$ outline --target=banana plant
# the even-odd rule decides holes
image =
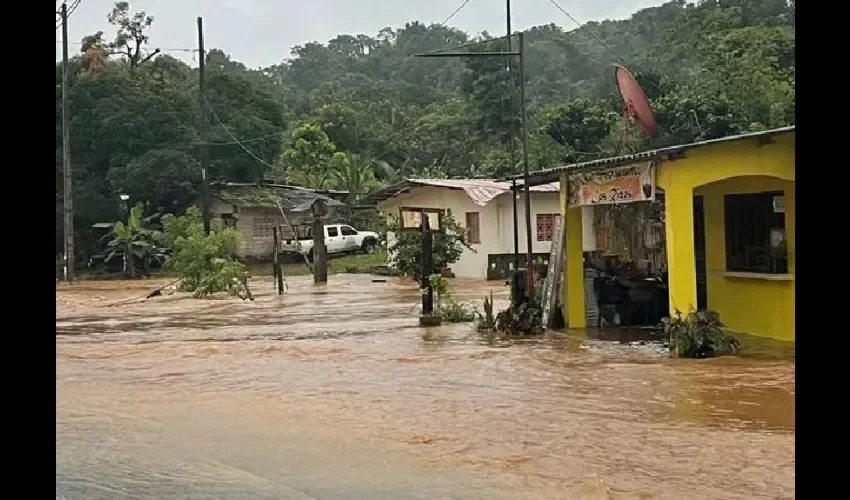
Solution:
[[[134,277],[136,273],[134,257],[145,264],[155,257],[156,242],[160,239],[161,232],[144,228],[142,222],[143,207],[140,203],[130,209],[126,225],[120,221],[114,223],[109,234],[112,238],[107,245],[109,252],[105,259],[107,262],[117,255],[121,255],[123,259],[123,273],[129,277]]]

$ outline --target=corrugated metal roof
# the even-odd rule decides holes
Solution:
[[[232,183],[214,186],[215,190],[214,195],[224,201],[242,208],[260,207],[267,208],[276,208],[279,202],[281,208],[289,212],[303,212],[311,209],[314,202],[319,199],[324,200],[329,207],[345,206],[343,203],[309,189],[290,186],[276,185],[256,185]]]
[[[511,190],[511,183],[489,179],[417,179],[405,179],[401,182],[383,189],[366,197],[360,201],[360,205],[372,203],[377,204],[404,193],[413,187],[426,186],[463,190],[475,204],[483,207],[498,196]],[[532,192],[559,192],[559,182],[554,182],[531,187]]]
[[[743,134],[657,149],[633,154],[607,158],[563,166],[529,173],[529,181],[532,186],[551,182],[565,172],[590,170],[627,164],[638,161],[643,161],[656,158],[665,158],[692,148],[727,142],[749,139],[765,138],[776,135],[795,131],[795,126],[790,126],[770,130]],[[514,180],[522,181],[524,174],[514,174],[505,178],[506,181]]]

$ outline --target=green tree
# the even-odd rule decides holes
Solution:
[[[248,287],[249,271],[235,256],[241,242],[241,234],[233,228],[223,228],[220,220],[215,220],[210,235],[204,233],[202,216],[198,207],[191,207],[181,216],[169,214],[162,218],[163,234],[164,240],[172,247],[172,253],[166,263],[166,268],[179,274],[181,278],[181,290],[193,293],[193,297],[200,298],[220,292],[226,292],[244,299],[254,299]]]
[[[421,240],[421,232],[414,230],[402,229],[398,216],[392,216],[385,231],[394,235],[394,242],[388,246],[388,254],[394,268],[399,272],[410,275],[420,276]],[[465,250],[476,252],[467,241],[465,229],[450,215],[445,215],[440,217],[441,232],[434,233],[432,258],[434,271],[447,267],[457,261]]]
[[[331,160],[330,166],[332,179],[331,186],[336,189],[348,191],[349,195],[348,203],[352,204],[358,199],[379,186],[375,177],[374,160],[355,155],[348,155],[337,151]]]
[[[107,244],[109,252],[105,260],[109,261],[116,256],[121,256],[123,263],[123,273],[129,277],[134,277],[136,273],[135,260],[141,262],[146,268],[152,260],[156,258],[155,252],[156,244],[163,236],[157,231],[144,228],[142,219],[143,209],[142,204],[137,204],[130,209],[126,225],[120,221],[114,223],[111,228],[110,235],[112,239]]]
[[[324,189],[328,187],[332,179],[330,165],[331,159],[336,151],[336,147],[317,123],[305,122],[294,129],[287,140],[280,158],[283,169],[280,176],[288,183],[316,189]]]

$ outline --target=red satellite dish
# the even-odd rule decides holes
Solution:
[[[634,77],[625,67],[617,65],[615,71],[617,86],[623,100],[623,134],[621,148],[625,143],[628,126],[628,119],[633,119],[646,137],[651,137],[655,135],[657,131],[657,125],[654,116],[644,92]]]

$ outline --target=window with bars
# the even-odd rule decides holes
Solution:
[[[537,241],[552,241],[554,232],[555,224],[560,214],[536,214],[536,227]]]
[[[255,238],[272,238],[273,228],[276,226],[277,222],[276,218],[272,217],[257,217],[253,219],[252,230],[252,236]]]
[[[724,196],[725,226],[726,270],[734,272],[746,272],[772,274],[784,274],[788,272],[788,263],[785,240],[785,217],[783,205],[783,191],[742,194],[732,194]]]

